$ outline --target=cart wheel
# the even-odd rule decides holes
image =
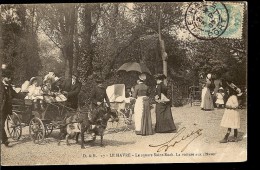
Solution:
[[[21,121],[18,115],[14,112],[12,112],[12,115],[8,115],[7,119],[6,120],[7,130],[10,137],[14,140],[18,141],[20,138],[22,134],[22,128]]]
[[[47,138],[52,132],[53,130],[53,125],[47,124],[45,124],[45,134]]]
[[[45,135],[45,127],[43,123],[40,118],[35,117],[30,121],[29,126],[29,134],[31,138],[34,142],[35,143],[41,144],[40,143],[44,141]]]

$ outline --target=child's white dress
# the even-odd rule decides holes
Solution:
[[[27,99],[36,100],[38,99],[43,100],[42,92],[41,87],[33,85],[30,85],[28,88],[28,93],[26,97],[24,98]]]
[[[217,99],[215,103],[218,104],[219,104],[223,105],[224,103],[224,95],[226,94],[222,93],[216,93],[216,95]]]
[[[238,102],[237,96],[233,95],[231,96],[230,96],[226,104],[226,106],[230,106],[235,109],[228,109],[226,108],[224,112],[224,114],[222,118],[220,126],[221,125],[223,127],[229,128],[236,129],[240,128],[240,115],[238,111],[237,112]]]

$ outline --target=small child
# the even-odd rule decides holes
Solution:
[[[37,102],[39,99],[40,106],[42,110],[44,110],[43,103],[43,91],[42,91],[40,86],[38,86],[38,81],[36,77],[32,77],[30,80],[30,84],[28,88],[28,93],[26,97],[25,98],[25,99],[29,99],[33,101],[34,107],[34,109],[38,109],[38,105]]]
[[[217,108],[225,106],[224,105],[224,97],[225,95],[224,90],[221,86],[216,94],[216,97],[217,99],[215,103],[216,103],[217,107]]]
[[[238,111],[237,112],[238,106],[238,104],[237,91],[231,87],[229,91],[229,95],[230,95],[226,103],[226,108],[224,112],[221,122],[220,126],[228,128],[227,132],[224,138],[224,139],[221,140],[220,143],[226,143],[228,142],[228,138],[231,132],[231,129],[234,129],[234,139],[230,141],[235,142],[239,141],[238,140],[237,138],[238,134],[238,130],[236,129],[240,128],[240,115]]]

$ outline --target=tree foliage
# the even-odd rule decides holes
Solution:
[[[42,74],[46,73],[49,69],[53,69],[68,78],[71,77],[72,72],[78,74],[83,85],[82,95],[83,100],[87,100],[91,91],[89,89],[95,84],[93,79],[97,76],[101,76],[106,79],[106,85],[117,83],[123,83],[132,86],[136,83],[137,73],[117,73],[116,71],[123,63],[132,61],[145,63],[150,70],[152,74],[162,73],[163,68],[159,35],[164,41],[168,65],[168,77],[169,81],[177,86],[185,82],[186,85],[198,84],[199,74],[216,73],[220,74],[224,78],[229,79],[238,84],[245,84],[246,78],[247,49],[246,45],[247,41],[246,22],[244,23],[242,40],[234,39],[227,39],[219,38],[209,41],[196,39],[187,31],[184,20],[184,14],[187,7],[187,3],[88,3],[86,4],[56,4],[34,5],[4,5],[1,14],[3,21],[3,26],[4,62],[12,63],[16,68],[16,80],[22,81],[38,74],[38,70]],[[47,36],[47,40],[43,41],[37,38],[43,33]],[[156,85],[151,75],[149,85]],[[42,62],[44,67],[40,67]]]
[[[2,19],[2,28],[3,36],[2,34],[3,46],[3,62],[12,65],[15,69],[14,82],[19,83],[25,80],[37,75],[39,70],[43,69],[41,63],[39,56],[39,52],[38,41],[36,31],[37,26],[35,22],[34,14],[34,10],[33,6],[27,7],[23,5],[2,5],[2,11],[1,15]]]

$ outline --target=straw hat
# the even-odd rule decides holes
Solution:
[[[229,84],[228,82],[227,84],[230,88],[232,90],[237,93],[237,96],[241,96],[243,94],[240,88],[239,88],[235,85],[232,83]]]
[[[146,79],[146,75],[143,73],[139,75],[139,79],[142,81],[145,81]]]
[[[29,82],[30,82],[30,85],[32,85],[32,84],[35,80],[39,80],[35,77],[32,77]]]

